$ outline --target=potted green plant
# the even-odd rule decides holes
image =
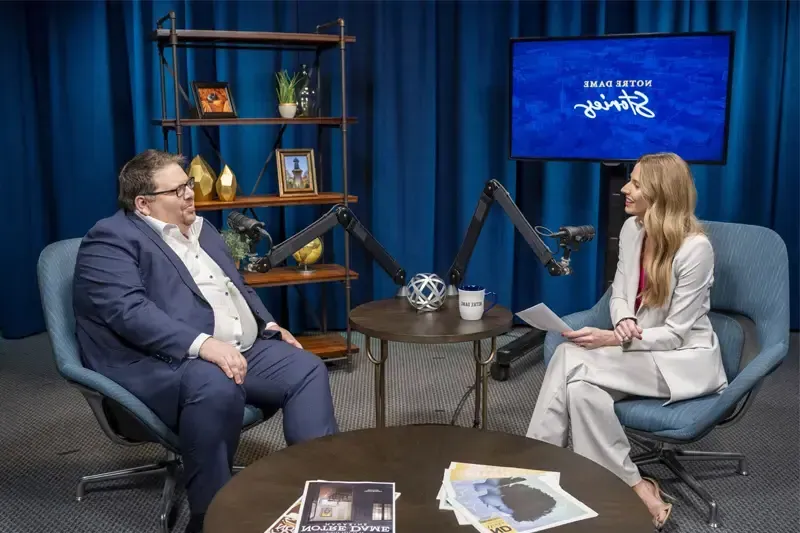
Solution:
[[[224,241],[236,265],[237,269],[240,268],[241,260],[247,257],[250,251],[250,246],[251,244],[248,238],[241,234],[228,229],[221,232]]]
[[[302,75],[296,73],[290,77],[285,69],[284,71],[276,73],[277,86],[276,90],[278,98],[280,116],[287,119],[294,118],[297,111],[297,107],[296,88],[302,79]]]

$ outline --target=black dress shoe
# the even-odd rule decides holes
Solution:
[[[190,518],[184,533],[202,533],[204,520],[204,514],[191,514]]]

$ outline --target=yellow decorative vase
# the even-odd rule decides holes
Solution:
[[[227,165],[225,165],[216,182],[216,193],[219,200],[230,202],[235,200],[237,191],[237,181],[235,175]]]
[[[214,199],[214,191],[215,173],[211,167],[202,156],[198,155],[191,160],[188,175],[195,180],[194,187],[195,201],[210,201]]]

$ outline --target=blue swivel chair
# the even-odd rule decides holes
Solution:
[[[160,444],[166,451],[166,458],[158,463],[82,477],[77,486],[77,500],[82,501],[88,483],[131,478],[148,474],[166,474],[159,510],[160,532],[169,533],[177,516],[177,508],[174,504],[175,483],[181,466],[179,438],[149,408],[121,386],[102,375],[87,368],[82,363],[75,335],[75,321],[72,304],[73,276],[80,239],[70,239],[49,244],[40,255],[37,267],[38,280],[46,327],[50,338],[58,372],[85,397],[102,430],[112,442],[125,446],[134,446],[150,443]],[[247,405],[243,419],[243,430],[253,427],[269,418],[260,409]],[[234,471],[239,471],[242,467],[234,467]]]
[[[774,231],[763,227],[719,222],[702,222],[715,251],[715,282],[712,288],[710,319],[719,338],[724,368],[730,385],[720,393],[664,406],[661,399],[630,398],[616,403],[616,413],[631,439],[645,449],[644,453],[631,457],[638,466],[661,462],[693,490],[708,506],[708,524],[713,527],[718,527],[718,506],[714,498],[681,464],[686,461],[735,460],[738,464],[738,474],[747,475],[746,457],[740,453],[686,450],[679,447],[699,441],[716,428],[730,425],[740,420],[754,400],[762,380],[777,368],[785,358],[789,345],[790,295],[788,258],[785,243]],[[612,329],[609,306],[610,288],[591,309],[566,316],[563,320],[574,329],[589,326]],[[546,365],[563,339],[558,333],[548,333],[545,339],[544,356]]]

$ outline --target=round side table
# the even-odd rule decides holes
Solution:
[[[439,310],[431,312],[417,312],[406,299],[397,297],[362,304],[350,312],[350,326],[364,335],[367,356],[374,366],[375,374],[375,401],[376,427],[385,427],[386,406],[385,399],[385,372],[384,365],[389,354],[389,341],[423,344],[436,344],[472,342],[475,365],[475,407],[474,426],[485,430],[487,417],[488,366],[494,360],[496,353],[496,337],[511,330],[513,323],[513,315],[509,310],[499,305],[493,307],[479,320],[471,321],[460,318],[457,298],[448,298]],[[482,356],[481,341],[491,338],[491,352],[486,358]],[[371,338],[380,339],[380,353],[376,358],[371,349]]]

